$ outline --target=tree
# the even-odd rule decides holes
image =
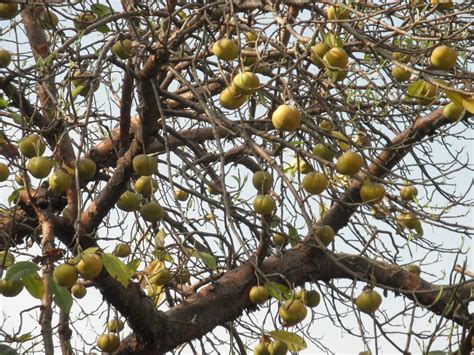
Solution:
[[[86,289],[100,291],[107,320],[120,316],[133,331],[117,342],[117,322],[98,341],[99,349],[124,353],[160,353],[186,346],[194,352],[217,351],[208,335],[222,325],[229,335],[223,342],[242,354],[261,343],[281,341],[295,351],[304,349],[308,340],[324,351],[332,348],[302,327],[318,322],[309,307],[321,302],[314,310],[348,333],[361,338],[361,349],[376,351],[378,338],[391,344],[385,351],[408,352],[418,340],[424,353],[440,338],[445,350],[470,353],[474,322],[469,310],[474,285],[467,267],[467,249],[459,236],[470,239],[472,229],[463,222],[472,200],[460,177],[473,171],[465,146],[469,139],[474,102],[472,87],[472,11],[470,4],[444,1],[354,2],[349,5],[301,1],[153,2],[122,0],[122,4],[90,1],[52,6],[21,5],[17,14],[1,4],[5,45],[0,57],[2,101],[2,195],[9,196],[1,216],[2,294],[15,297],[22,287],[41,302],[38,331],[21,339],[3,331],[4,340],[26,349],[39,345],[49,355],[58,343],[64,355],[71,352],[75,306]],[[424,320],[435,314],[435,325],[428,333],[412,328],[422,309]],[[438,278],[443,259],[452,261],[449,278]],[[402,332],[405,345],[396,341],[394,332]],[[445,246],[443,234],[456,238]],[[413,325],[407,328],[395,325],[404,320]]]

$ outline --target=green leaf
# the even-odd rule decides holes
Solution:
[[[280,301],[283,301],[287,299],[290,299],[291,297],[290,293],[287,287],[281,284],[274,282],[265,282],[264,286],[272,297]]]
[[[106,33],[110,32],[110,28],[108,26],[104,24],[105,25],[102,25],[98,27],[97,28],[98,31],[102,33]]]
[[[32,273],[22,278],[22,281],[25,287],[32,297],[39,299],[42,299],[45,290],[43,281],[39,274],[37,273]]]
[[[152,253],[156,258],[162,261],[166,261],[172,263],[173,263],[174,259],[173,259],[172,255],[165,250],[161,248],[156,248]]]
[[[411,97],[421,97],[425,86],[425,81],[423,80],[417,80],[411,84],[407,89],[407,95]]]
[[[8,281],[11,281],[18,280],[30,274],[37,272],[40,268],[35,264],[31,262],[27,261],[21,261],[13,264],[7,271],[5,279]]]
[[[215,257],[205,252],[197,252],[196,255],[196,257],[200,259],[204,262],[206,266],[212,270],[216,270],[217,266],[217,263]]]
[[[3,355],[18,355],[17,351],[14,349],[4,344],[0,344],[0,354]]]
[[[26,333],[19,336],[15,336],[11,337],[14,342],[22,343],[24,342],[32,339],[32,337],[31,333]],[[0,354],[4,354],[1,351],[0,349]]]
[[[97,247],[90,247],[83,251],[83,254],[95,254],[98,250],[99,252],[99,248]]]
[[[73,89],[72,94],[73,98],[76,98],[79,94],[85,87],[84,85],[79,85]]]
[[[130,275],[132,278],[138,268],[141,262],[141,259],[134,259],[127,264],[127,268],[129,269]]]
[[[112,9],[102,4],[93,4],[91,7],[91,12],[95,14],[97,17],[101,17],[113,13]]]
[[[461,95],[455,92],[447,90],[441,90],[444,91],[446,95],[452,102],[458,106],[463,106],[463,99]]]
[[[23,116],[16,113],[11,113],[11,117],[12,117],[14,122],[19,125],[23,127],[24,127],[28,126],[28,122]]]
[[[300,336],[294,333],[289,332],[281,330],[276,330],[269,333],[274,340],[279,340],[287,344],[288,346],[288,350],[293,352],[297,352],[303,350],[307,348],[307,345],[304,339]]]
[[[19,194],[23,189],[23,187],[16,189],[9,195],[8,200],[8,202],[11,206],[12,202],[16,201],[17,198]]]
[[[333,33],[329,33],[324,36],[324,43],[325,43],[330,47],[341,47],[341,49],[344,45],[344,44],[340,37],[336,35]]]
[[[110,275],[114,278],[121,283],[124,288],[128,287],[131,276],[130,273],[130,269],[114,255],[109,253],[102,253],[102,260],[105,268]]]
[[[66,313],[69,314],[73,302],[72,297],[70,293],[67,288],[59,286],[51,276],[49,279],[50,290],[51,290],[53,300],[58,307]]]

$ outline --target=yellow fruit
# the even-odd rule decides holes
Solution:
[[[413,264],[410,264],[406,266],[406,271],[410,273],[414,274],[418,276],[420,276],[421,272],[421,268],[417,265]]]
[[[342,132],[336,131],[331,131],[331,135],[335,140],[337,144],[342,151],[346,151],[349,147],[350,146],[350,142],[349,138],[345,136]]]
[[[250,301],[256,304],[263,304],[270,298],[269,294],[267,290],[264,286],[253,286],[250,291],[249,294]]]
[[[455,50],[445,45],[442,45],[435,48],[432,53],[430,58],[431,66],[435,69],[440,70],[444,70],[449,71],[455,66],[457,58],[457,54]]]
[[[369,181],[365,181],[362,185],[360,189],[360,195],[363,202],[375,202],[381,200],[384,196],[385,193],[385,189],[383,185],[379,183],[374,183]]]
[[[335,232],[331,226],[327,225],[320,225],[315,228],[314,233],[314,237],[320,240],[326,247],[331,243],[334,241],[335,236]]]
[[[17,15],[18,11],[18,4],[14,3],[0,3],[0,19],[5,20],[14,18]]]
[[[418,192],[418,190],[412,185],[406,185],[400,189],[400,195],[402,199],[403,200],[408,201],[412,200],[417,196]]]
[[[165,286],[172,280],[172,276],[169,270],[164,267],[160,267],[155,271],[151,274],[149,279],[151,283],[156,285]]]
[[[86,29],[88,26],[92,24],[92,22],[96,20],[96,19],[95,15],[91,12],[84,12],[77,15],[74,19],[74,25],[75,29],[79,31],[82,30]]]
[[[124,60],[130,58],[132,54],[132,48],[131,41],[128,39],[123,39],[125,40],[120,40],[114,43],[114,44],[111,48],[111,52],[115,55],[119,57]]]
[[[408,212],[409,213],[401,213],[398,218],[398,222],[402,225],[409,229],[417,229],[420,225],[421,227],[421,223],[417,217],[417,216],[412,213]]]
[[[313,194],[319,194],[323,192],[327,187],[329,182],[327,178],[324,174],[315,172],[309,172],[304,178],[302,182],[302,186],[308,193]]]
[[[269,193],[273,185],[273,178],[271,174],[267,172],[262,171],[259,171],[255,172],[252,178],[252,182],[253,186],[257,189],[259,193],[265,194]]]
[[[114,253],[117,257],[124,258],[128,257],[131,253],[131,249],[129,245],[125,243],[120,243],[115,246]]]
[[[276,341],[270,344],[268,348],[270,355],[286,355],[288,351],[288,346],[286,343],[279,340],[276,340]]]
[[[350,13],[346,6],[339,6],[335,5],[337,6],[329,6],[327,10],[327,16],[328,20],[343,20],[349,18]]]
[[[296,130],[299,126],[301,121],[301,113],[295,108],[291,106],[287,105],[281,105],[272,113],[272,123],[275,128],[283,131],[287,131],[291,132]]]
[[[338,173],[345,175],[353,175],[357,174],[362,167],[364,162],[361,155],[352,151],[347,151],[339,157],[336,163],[336,169]]]
[[[314,155],[326,160],[331,161],[334,157],[336,153],[331,149],[331,147],[322,143],[319,143],[313,147],[313,153]]]
[[[78,164],[78,168],[79,178],[84,181],[87,181],[91,179],[95,176],[97,167],[94,161],[88,158],[80,158]]]
[[[56,14],[50,10],[46,10],[42,13],[41,17],[42,27],[46,29],[50,29],[55,28],[58,24],[59,20]]]
[[[224,89],[220,95],[219,99],[220,105],[224,108],[231,110],[234,110],[240,107],[247,101],[248,97],[247,95],[243,95],[238,92],[234,85],[232,85],[225,89]]]
[[[0,269],[6,269],[13,265],[15,261],[15,257],[14,256],[11,252],[1,251],[0,252]]]
[[[135,190],[139,193],[144,196],[149,196],[153,194],[156,190],[158,188],[158,184],[156,180],[155,179],[148,176],[141,176],[135,181],[134,186]]]
[[[127,191],[122,194],[117,202],[117,208],[127,212],[130,212],[139,210],[139,206],[141,201],[141,197],[139,194],[131,192],[132,191]]]
[[[81,299],[86,295],[87,291],[86,287],[84,285],[77,283],[73,285],[71,289],[71,293],[75,298],[80,299]]]
[[[451,8],[454,4],[452,1],[448,0],[430,0],[430,3],[433,5],[438,5],[437,9],[440,10],[446,10]]]
[[[154,202],[149,202],[141,207],[140,212],[140,213],[144,220],[150,222],[150,223],[154,223],[163,219],[165,215],[165,211],[158,203]]]
[[[245,35],[247,42],[255,42],[257,39],[258,38],[257,35],[252,32],[249,31],[245,33]]]
[[[301,158],[294,158],[291,163],[290,165],[293,167],[294,171],[296,171],[302,174],[307,174],[313,171],[313,167],[311,165]]]
[[[463,106],[456,105],[454,102],[452,102],[444,106],[443,111],[443,117],[452,122],[455,122],[463,118],[466,112]]]
[[[6,68],[11,62],[11,53],[8,51],[4,49],[0,49],[0,68]]]
[[[293,326],[304,320],[307,314],[307,310],[305,305],[298,299],[292,300],[287,300],[280,306],[279,311],[279,315],[282,321],[284,326],[288,327]]]
[[[149,156],[145,154],[140,154],[136,156],[135,156],[132,161],[132,165],[135,172],[140,176],[149,176],[154,174],[157,170],[157,162],[156,158]]]
[[[72,183],[72,177],[68,174],[62,170],[58,170],[52,174],[49,178],[49,186],[51,190],[61,193],[65,192],[71,185]]]
[[[400,52],[393,52],[392,57],[392,59],[405,64],[409,63],[411,59],[411,56],[407,54]]]
[[[327,73],[328,77],[334,82],[342,81],[347,77],[348,73],[348,69],[346,66],[345,68],[341,68],[341,70],[335,70],[337,71],[329,70],[328,68]]]
[[[424,81],[421,96],[416,100],[421,104],[427,106],[431,104],[436,100],[438,92],[438,86],[430,83],[429,82],[425,82]]]
[[[249,56],[245,56],[242,58],[243,64],[244,66],[249,67],[250,67],[256,63],[258,59],[257,56],[253,56],[247,55]],[[258,72],[260,71],[256,69],[256,72]]]
[[[410,79],[411,75],[411,74],[409,71],[402,67],[398,66],[394,66],[392,69],[391,73],[393,78],[400,82],[408,81]]]
[[[6,181],[8,178],[10,173],[7,165],[3,163],[0,163],[0,182]]]
[[[320,304],[320,296],[318,292],[314,290],[302,290],[295,296],[299,299],[308,307],[314,308],[315,307]]]
[[[374,290],[365,290],[355,299],[355,304],[359,310],[365,313],[370,314],[374,313],[378,309],[382,302],[381,296]]]
[[[120,344],[120,340],[118,336],[114,334],[102,334],[98,336],[97,341],[97,346],[103,351],[109,353],[111,353],[115,351],[119,348]]]
[[[237,92],[243,95],[251,94],[257,91],[260,85],[259,78],[254,73],[246,71],[248,72],[239,73],[237,76],[235,76],[232,82]]]
[[[46,148],[46,145],[42,137],[36,134],[31,134],[23,139],[18,145],[19,150],[21,154],[28,158],[32,158],[36,156],[41,156],[44,152]]]
[[[330,67],[339,68],[343,69],[347,67],[348,61],[348,55],[347,53],[343,48],[339,47],[333,47],[325,54],[324,58],[324,62]]]
[[[0,280],[0,294],[1,294],[6,297],[14,297],[18,295],[23,289],[23,284],[21,280],[16,280],[10,281],[4,280]]]
[[[189,196],[188,192],[178,189],[175,190],[176,199],[180,201],[186,201],[189,197]]]
[[[323,59],[325,54],[331,49],[326,43],[322,42],[321,42],[319,43],[318,43],[312,47],[311,48],[311,53],[310,57],[314,64],[320,68],[324,68],[324,64]]]
[[[72,265],[68,264],[63,264],[56,267],[55,268],[53,272],[53,277],[56,282],[59,286],[66,287],[68,288],[73,286],[76,283],[78,276],[76,268]]]
[[[239,54],[239,48],[236,42],[227,38],[223,38],[215,43],[212,48],[213,54],[217,57],[222,60],[229,61],[233,60],[237,58]]]
[[[286,240],[285,236],[279,233],[274,233],[272,237],[272,240],[275,246],[281,248],[286,244]]]
[[[332,122],[328,120],[322,120],[319,125],[321,129],[326,130],[330,130],[334,129],[334,126]]]
[[[270,195],[258,195],[255,199],[253,203],[254,211],[259,214],[266,215],[271,215],[274,210],[276,209],[276,204],[272,196]]]
[[[51,170],[51,164],[50,160],[44,157],[40,156],[39,157],[35,157],[31,158],[27,165],[27,169],[30,173],[33,176],[38,179],[40,179],[44,178],[48,176]]]
[[[92,279],[98,276],[101,272],[103,267],[103,263],[101,257],[96,254],[83,254],[80,261],[76,266],[77,271],[86,279]]]
[[[124,329],[124,322],[118,319],[112,319],[107,323],[107,327],[110,332],[114,333],[118,333]]]
[[[269,347],[269,343],[264,342],[260,342],[254,349],[253,354],[256,355],[270,355],[268,348]]]

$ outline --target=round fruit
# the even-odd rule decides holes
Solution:
[[[385,189],[383,185],[379,183],[374,183],[369,181],[365,181],[362,185],[360,189],[360,195],[363,202],[375,202],[381,200],[384,196],[385,193]]]
[[[149,202],[141,207],[140,212],[140,213],[144,220],[150,222],[150,223],[154,223],[163,219],[165,215],[165,211],[158,203],[154,202]]]
[[[261,342],[254,348],[253,354],[256,355],[270,355],[268,348],[269,348],[269,343]]]
[[[267,172],[262,171],[259,171],[255,172],[252,178],[252,182],[253,186],[257,189],[259,193],[266,194],[266,193],[270,192],[271,189],[273,185],[273,178],[271,174]]]
[[[422,223],[418,220],[417,216],[412,213],[401,213],[398,218],[398,222],[404,226],[409,229],[417,229],[417,227]]]
[[[84,181],[90,180],[91,179],[95,176],[97,167],[96,166],[95,162],[91,159],[87,158],[80,158],[78,164],[78,168],[79,178]]]
[[[292,165],[295,172],[296,171],[302,174],[307,174],[313,171],[313,167],[308,163],[304,160],[300,158],[294,158],[291,163],[291,167]]]
[[[249,31],[245,33],[245,35],[247,42],[255,42],[257,39],[258,38],[257,35],[252,32]]]
[[[149,176],[154,174],[157,170],[157,162],[156,158],[149,156],[145,154],[139,154],[133,158],[132,165],[135,172],[140,176]]]
[[[239,54],[239,48],[236,42],[227,38],[223,38],[215,43],[212,48],[213,54],[217,56],[218,58],[222,60],[229,61],[233,60],[237,58]]]
[[[77,270],[84,278],[88,279],[92,279],[98,276],[101,272],[103,267],[103,263],[101,257],[96,254],[83,254],[80,261],[76,266]]]
[[[405,64],[409,63],[411,59],[411,56],[407,54],[400,52],[393,52],[392,57],[392,59]]]
[[[7,180],[10,173],[7,165],[3,163],[0,163],[0,182],[2,182]]]
[[[340,174],[347,175],[353,175],[357,174],[362,167],[364,162],[362,156],[359,154],[351,151],[347,151],[339,157],[336,163],[336,169]]]
[[[0,252],[0,269],[6,269],[13,265],[15,261],[15,257],[14,256],[11,252],[1,251]]]
[[[274,210],[275,210],[276,206],[275,200],[274,200],[272,196],[267,194],[268,195],[258,195],[255,199],[253,203],[254,211],[259,214],[266,215],[271,215]]]
[[[249,294],[250,301],[256,304],[263,304],[270,298],[269,294],[267,290],[264,286],[253,286],[250,291]]]
[[[219,101],[222,107],[230,110],[234,110],[240,107],[247,101],[248,97],[247,95],[243,95],[238,92],[234,85],[232,85],[227,88],[223,90],[221,94],[220,93]]]
[[[455,122],[463,118],[466,112],[463,106],[457,105],[453,102],[452,102],[444,106],[443,113],[443,117],[452,122]]]
[[[281,105],[272,113],[272,123],[275,128],[283,131],[287,131],[291,132],[296,130],[299,126],[301,121],[301,113],[295,108],[291,106],[287,105]]]
[[[301,301],[297,299],[287,300],[280,306],[279,311],[279,316],[283,322],[283,326],[289,327],[295,325],[300,322],[305,318],[307,314],[307,310],[305,305]]]
[[[16,280],[10,281],[4,280],[0,280],[0,294],[1,294],[6,297],[14,297],[18,295],[23,289],[23,284],[21,280]]]
[[[438,92],[438,86],[430,83],[428,82],[424,82],[423,85],[422,92],[420,97],[418,97],[418,102],[423,105],[427,106],[433,103],[436,99]]]
[[[334,82],[342,81],[343,80],[347,77],[348,73],[348,68],[346,67],[339,70],[334,71],[332,70],[327,70],[327,74],[330,79]]]
[[[11,62],[11,53],[8,51],[4,49],[0,49],[0,68],[6,68]]]
[[[286,343],[279,340],[276,340],[276,341],[270,344],[268,348],[270,355],[286,355],[288,351],[288,346]]]
[[[127,191],[122,194],[117,202],[117,208],[118,208],[126,212],[130,212],[139,210],[140,207],[141,197],[139,194],[131,192],[132,191]]]
[[[172,280],[172,276],[169,270],[164,267],[161,267],[153,273],[150,277],[150,283],[157,285],[164,286],[166,286]]]
[[[73,286],[76,282],[78,277],[77,270],[73,265],[67,264],[63,264],[56,267],[55,268],[53,272],[53,277],[56,282],[59,286],[66,287],[68,288]]]
[[[49,186],[51,190],[61,193],[65,192],[71,185],[72,183],[72,177],[68,174],[62,170],[58,170],[52,174],[49,178]]]
[[[322,143],[319,143],[313,147],[313,153],[314,155],[326,160],[331,161],[334,157],[336,153],[328,146]]]
[[[359,310],[365,313],[370,314],[374,313],[378,309],[382,302],[382,298],[376,291],[372,290],[365,290],[355,299],[355,304]]]
[[[286,244],[286,240],[285,236],[279,233],[274,233],[276,234],[273,234],[272,240],[275,246],[281,248]]]
[[[308,193],[313,194],[319,194],[323,192],[327,187],[329,182],[327,178],[324,174],[315,172],[309,172],[304,178],[302,182],[302,186]]]
[[[87,291],[86,287],[84,285],[77,283],[73,285],[71,289],[71,293],[75,298],[80,299],[81,299],[86,295]]]
[[[83,86],[83,88],[77,93],[82,96],[87,96],[89,93],[91,86],[92,73],[85,71],[76,70],[73,74],[72,79],[73,79],[72,83],[75,88],[79,88],[77,87]],[[94,92],[98,90],[100,86],[100,85],[98,81],[94,81],[93,87],[92,88]]]
[[[314,233],[314,237],[319,239],[326,247],[331,243],[334,241],[335,233],[335,232],[331,226],[327,225],[322,225],[315,228]]]
[[[134,186],[135,190],[139,193],[144,196],[149,196],[158,188],[158,184],[156,180],[148,176],[141,176],[135,181]]]
[[[405,185],[405,186],[401,188],[400,193],[402,200],[408,201],[412,200],[417,196],[418,192],[418,190],[412,185]]]
[[[51,29],[56,27],[58,24],[59,20],[56,14],[50,10],[46,10],[42,13],[41,18],[43,28],[47,29]]]
[[[325,54],[331,49],[326,43],[322,42],[321,42],[319,43],[318,43],[312,47],[311,48],[311,53],[310,57],[314,64],[320,68],[324,68],[324,64],[323,59]]]
[[[452,1],[448,0],[430,0],[430,3],[433,5],[437,5],[437,9],[440,10],[446,10],[451,8],[454,4]]]
[[[345,134],[339,131],[331,131],[331,135],[335,140],[337,144],[342,151],[346,151],[349,147],[350,146],[350,142],[349,138],[344,135]]]
[[[77,15],[74,19],[74,25],[75,29],[79,31],[85,29],[96,19],[95,15],[91,12],[84,12]]]
[[[130,58],[132,54],[132,48],[131,41],[128,39],[123,39],[125,40],[120,40],[115,43],[114,44],[111,48],[111,52],[115,55],[119,57],[124,60]]]
[[[348,18],[350,13],[349,12],[346,6],[340,7],[342,6],[329,6],[327,10],[327,16],[328,20],[343,20]]]
[[[51,170],[51,164],[50,160],[44,157],[40,156],[39,157],[35,157],[31,158],[27,165],[27,169],[34,178],[40,179],[44,178],[48,176]]]
[[[97,341],[97,346],[103,351],[109,353],[111,353],[115,351],[119,348],[120,344],[120,340],[118,336],[114,334],[102,334],[98,336]]]
[[[328,120],[325,119],[320,122],[319,127],[324,130],[330,130],[334,129],[334,127],[333,123],[329,120]]]
[[[131,249],[129,245],[125,243],[120,243],[115,246],[114,253],[117,257],[124,258],[128,257],[131,253]]]
[[[14,18],[17,15],[18,11],[18,4],[14,3],[0,3],[0,19],[5,20]]]
[[[421,272],[421,268],[417,265],[413,264],[410,264],[406,266],[406,271],[410,273],[414,274],[418,276],[420,276]]]
[[[314,290],[302,290],[297,294],[297,298],[301,300],[308,307],[314,308],[315,307],[319,305],[320,301],[320,296],[318,292]]]
[[[189,196],[188,192],[178,189],[175,190],[176,199],[180,201],[186,201],[189,197]]]
[[[19,142],[18,147],[21,154],[28,158],[32,158],[36,156],[41,156],[44,152],[46,148],[46,145],[42,137],[36,134],[31,134]]]
[[[118,319],[112,319],[107,323],[107,327],[110,332],[114,333],[118,333],[124,329],[124,322]]]
[[[398,66],[394,66],[391,72],[393,78],[400,82],[408,81],[410,79],[411,75],[411,74],[409,71],[402,67]]]
[[[257,91],[260,85],[259,78],[254,73],[246,71],[248,72],[239,73],[237,76],[235,76],[232,83],[235,87],[237,92],[243,95],[251,94]]]
[[[455,50],[445,45],[442,45],[435,48],[432,53],[430,59],[431,65],[434,69],[441,70],[446,70],[446,71],[450,70],[455,66],[457,58],[457,54]]]
[[[343,69],[347,67],[348,61],[348,55],[346,51],[342,48],[340,47],[333,47],[326,53],[324,57],[324,62],[329,65],[328,66],[336,68],[340,68]]]

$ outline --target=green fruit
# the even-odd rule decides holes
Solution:
[[[441,70],[449,71],[455,66],[457,58],[457,52],[453,49],[445,45],[442,45],[435,48],[432,53],[430,59],[431,65],[434,69]]]
[[[394,66],[392,69],[391,73],[393,78],[400,82],[404,82],[409,80],[411,76],[411,74],[409,71],[402,67],[398,66]]]
[[[101,273],[103,267],[103,263],[101,257],[96,254],[83,254],[80,261],[76,266],[77,271],[85,278],[91,280],[96,277]]]
[[[131,253],[131,249],[129,245],[125,243],[120,243],[115,246],[114,253],[117,257],[124,258],[128,257]]]
[[[288,346],[286,343],[279,340],[276,340],[276,341],[270,344],[268,348],[270,355],[286,355],[288,351]]]
[[[142,176],[149,176],[154,174],[157,170],[157,162],[156,158],[149,156],[145,154],[141,154],[134,157],[132,163],[133,168],[137,175]]]
[[[32,158],[36,156],[41,156],[45,151],[46,145],[42,137],[36,134],[31,134],[19,142],[18,147],[21,154],[28,158]]]
[[[232,85],[225,89],[224,89],[220,95],[219,100],[221,106],[229,110],[234,110],[242,106],[248,99],[248,95],[243,95],[239,93],[234,85]]]
[[[124,322],[118,319],[112,319],[107,323],[107,327],[110,332],[114,333],[118,333],[124,329]]]
[[[269,350],[269,343],[261,342],[254,348],[253,354],[256,355],[270,355]]]
[[[423,84],[422,91],[420,97],[417,97],[417,102],[423,105],[428,106],[432,104],[436,99],[438,94],[438,86],[425,81]]]
[[[349,18],[350,13],[346,6],[341,6],[335,5],[337,6],[329,6],[327,10],[327,16],[328,20],[343,20]]]
[[[266,302],[269,298],[269,294],[267,290],[264,286],[253,286],[250,291],[249,293],[249,297],[251,302],[257,304],[262,304]]]
[[[0,294],[1,294],[6,297],[14,297],[18,295],[23,289],[23,284],[21,280],[16,280],[10,281],[4,280],[0,280]]]
[[[275,128],[282,131],[286,131],[290,132],[294,131],[299,127],[301,120],[301,113],[294,107],[287,105],[281,105],[272,113],[272,123]]]
[[[257,189],[259,193],[265,194],[269,193],[273,185],[273,178],[271,174],[267,172],[262,171],[259,171],[255,172],[252,178],[252,183],[256,190]]]
[[[414,274],[418,276],[420,276],[421,272],[421,268],[417,265],[413,264],[410,264],[406,266],[406,271],[410,273]]]
[[[139,210],[140,207],[141,197],[139,194],[131,192],[132,191],[127,191],[122,194],[117,202],[116,207],[126,212],[130,212]]]
[[[276,208],[276,204],[275,201],[271,195],[258,195],[255,199],[253,203],[253,207],[255,212],[259,214],[266,215],[271,215]]]
[[[409,63],[411,59],[411,56],[407,54],[400,52],[393,52],[392,57],[392,59],[405,64]]]
[[[430,0],[430,3],[433,5],[437,5],[437,9],[440,10],[447,10],[451,8],[454,4],[452,1],[448,0]]]
[[[150,223],[154,223],[163,219],[165,215],[165,211],[158,203],[154,202],[149,202],[141,207],[140,212],[140,213],[144,220],[150,222]]]
[[[312,47],[311,48],[311,59],[315,65],[319,67],[319,68],[323,68],[324,64],[323,60],[324,56],[331,48],[326,43],[322,42],[321,42],[319,43],[318,43]]]
[[[14,18],[17,15],[18,11],[18,4],[14,3],[0,3],[0,19],[5,20]]]
[[[78,93],[78,95],[84,96],[84,97],[88,95],[90,90],[92,81],[91,79],[93,78],[91,73],[87,71],[83,71],[77,70],[73,73],[72,79],[73,79],[72,83],[75,88],[82,86],[82,88]],[[98,90],[100,86],[100,84],[98,81],[94,81],[93,88],[92,86],[92,91],[94,92]]]
[[[314,237],[320,240],[326,247],[331,243],[334,241],[335,236],[335,232],[331,226],[327,225],[321,225],[317,227],[316,227],[314,231]]]
[[[58,170],[52,174],[49,178],[49,186],[52,191],[55,191],[61,193],[65,192],[71,185],[72,183],[72,177],[68,174],[62,170]]]
[[[148,176],[141,176],[135,181],[134,186],[135,190],[139,193],[144,196],[149,196],[153,194],[156,190],[158,188],[158,184],[156,180],[155,179]]]
[[[92,159],[86,158],[80,158],[78,164],[78,168],[79,178],[84,181],[87,181],[91,179],[95,176],[97,168],[95,163]]]
[[[27,169],[34,178],[40,179],[44,178],[48,176],[51,170],[51,161],[45,157],[39,156],[40,157],[35,157],[31,158],[27,165]]]
[[[125,40],[120,40],[115,43],[114,44],[111,48],[111,52],[115,55],[119,57],[124,60],[130,58],[132,54],[132,48],[131,41],[128,39],[123,39]]]
[[[406,185],[400,189],[400,195],[402,199],[402,200],[407,201],[413,200],[417,195],[418,194],[418,190],[412,185]]]
[[[398,222],[405,227],[409,229],[414,229],[416,230],[420,228],[421,224],[421,223],[416,216],[412,213],[401,213],[398,218]]]
[[[190,278],[191,276],[188,270],[184,270],[179,273],[175,275],[174,279],[177,284],[184,284],[190,281]]]
[[[0,163],[0,182],[6,181],[8,178],[10,173],[7,165],[3,163]]]
[[[443,113],[443,117],[452,122],[455,122],[463,118],[466,112],[463,106],[457,105],[453,102],[452,102],[444,106]]]
[[[288,327],[293,326],[304,320],[307,314],[307,310],[305,305],[298,299],[292,300],[287,300],[280,306],[279,311],[279,315],[283,323],[283,326]]]
[[[169,284],[172,279],[172,276],[170,272],[167,268],[163,267],[161,267],[152,274],[149,279],[151,283],[156,285],[165,286]]]
[[[382,302],[382,298],[376,291],[372,290],[365,290],[356,298],[355,303],[358,309],[363,312],[368,314],[372,314],[378,309]]]
[[[71,293],[75,298],[80,299],[81,299],[86,295],[87,291],[86,287],[84,285],[77,283],[73,285],[71,289]]]
[[[0,49],[0,68],[6,68],[11,62],[12,57],[10,52],[4,49]]]
[[[348,61],[348,55],[347,53],[343,48],[339,47],[333,47],[325,54],[324,58],[324,62],[330,67],[339,68],[343,69],[347,67]]]
[[[178,189],[175,190],[176,199],[180,201],[186,201],[189,197],[189,196],[188,192]]]
[[[332,160],[336,154],[330,147],[322,143],[319,143],[313,147],[313,153],[314,155],[319,157],[328,161],[332,161]]]
[[[55,268],[53,272],[53,277],[57,284],[60,286],[68,288],[73,286],[76,282],[78,277],[77,270],[73,265],[67,264],[63,264],[56,267]]]
[[[0,252],[0,269],[7,269],[12,265],[13,265],[15,261],[15,257],[14,256],[11,252],[1,251]]]
[[[50,29],[54,28],[58,25],[59,21],[57,15],[53,12],[49,10],[45,10],[41,15],[42,27],[46,29]]]
[[[279,248],[280,248],[284,247],[286,243],[286,239],[285,236],[279,233],[274,233],[276,234],[273,234],[272,240],[275,246]]]
[[[259,78],[254,73],[250,72],[243,72],[234,77],[233,82],[232,82],[235,87],[237,92],[243,95],[251,94],[257,91],[260,85]]]
[[[339,157],[336,163],[336,169],[338,173],[345,175],[353,175],[357,174],[363,165],[364,161],[361,155],[357,153],[351,151],[347,151]]]
[[[315,172],[309,172],[304,178],[302,182],[302,186],[308,193],[313,194],[319,194],[323,192],[327,187],[329,183],[327,178],[324,174]]]
[[[336,71],[330,70],[328,68],[327,73],[328,77],[334,82],[342,81],[347,77],[348,73],[348,68],[346,67],[339,70],[334,70]]]
[[[86,29],[90,24],[91,26],[92,22],[96,20],[96,16],[91,12],[85,12],[78,14],[74,19],[74,26],[76,30],[80,31]]]
[[[379,201],[384,197],[385,193],[385,189],[383,185],[379,183],[374,183],[369,181],[365,181],[362,185],[360,189],[360,195],[363,202],[375,202]]]
[[[119,348],[120,344],[120,340],[118,336],[114,334],[102,334],[98,336],[97,341],[97,346],[103,351],[108,353],[112,353],[116,351]]]
[[[314,290],[302,290],[297,294],[297,298],[301,300],[308,307],[314,308],[315,307],[320,304],[320,296],[318,292]]]
[[[294,158],[290,164],[293,168],[294,171],[303,174],[307,174],[313,171],[313,167],[308,163],[304,160],[300,158]]]
[[[223,38],[215,43],[212,48],[213,54],[217,57],[222,60],[229,61],[233,60],[237,58],[239,54],[239,48],[236,42],[227,38]]]

